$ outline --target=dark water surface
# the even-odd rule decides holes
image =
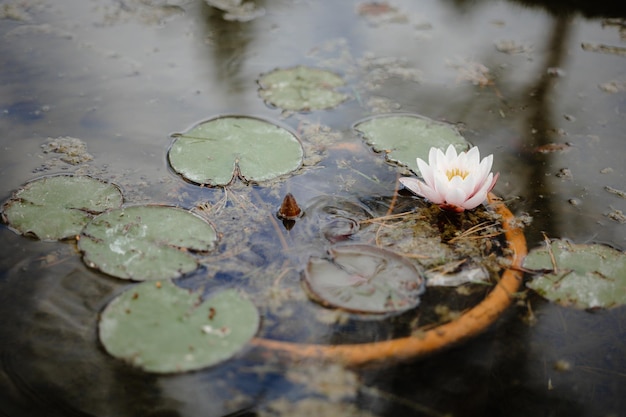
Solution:
[[[189,208],[206,201],[217,203],[225,192],[187,184],[168,169],[165,156],[173,133],[183,131],[199,121],[222,114],[248,114],[275,121],[307,137],[310,169],[271,188],[235,186],[232,217],[220,249],[243,254],[211,265],[180,283],[191,287],[208,276],[214,277],[206,287],[246,285],[261,294],[264,289],[247,274],[253,268],[270,270],[281,245],[266,217],[255,215],[258,208],[276,208],[287,191],[306,207],[329,195],[366,205],[387,204],[394,190],[397,171],[368,149],[350,128],[357,120],[380,113],[407,112],[456,123],[484,155],[494,153],[494,170],[502,174],[495,190],[516,214],[530,223],[525,229],[529,249],[542,244],[543,234],[580,243],[601,242],[626,250],[626,220],[619,216],[626,208],[626,200],[605,188],[625,190],[624,158],[626,134],[626,13],[615,5],[544,5],[499,1],[393,1],[396,11],[355,1],[258,1],[265,14],[246,22],[224,20],[222,12],[200,1],[162,0],[4,0],[0,2],[0,167],[2,200],[27,181],[48,174],[78,171],[120,184],[128,203],[165,203]],[[0,227],[0,416],[215,416],[230,415],[618,416],[626,414],[626,308],[589,312],[560,307],[529,293],[483,335],[444,352],[408,363],[348,370],[330,365],[309,367],[249,353],[208,370],[173,376],[150,376],[106,355],[96,336],[98,312],[129,284],[84,267],[72,242],[36,242]],[[304,64],[331,70],[346,78],[344,92],[352,98],[333,110],[285,115],[258,98],[256,81],[263,72]],[[72,166],[42,148],[49,138],[79,137],[94,159]],[[294,313],[281,308],[264,322],[266,331],[308,338]],[[365,327],[369,341],[388,337],[384,326]],[[331,330],[317,323],[316,341],[335,340]],[[290,236],[296,244],[308,245],[296,227]],[[294,292],[299,290],[297,273],[285,277]]]

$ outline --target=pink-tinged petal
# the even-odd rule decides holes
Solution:
[[[447,204],[441,204],[440,207],[441,209],[452,212],[461,213],[466,210],[465,209],[465,208],[459,206]]]
[[[398,180],[409,190],[415,194],[419,196],[427,199],[432,202],[436,204],[440,204],[444,201],[439,198],[438,194],[432,188],[420,181],[414,178],[408,177],[403,177]]]
[[[430,148],[428,158],[428,163],[418,157],[416,160],[424,182],[410,178],[404,178],[400,180],[405,186],[414,193],[425,198],[447,210],[451,210],[459,212],[476,207],[483,202],[496,183],[498,176],[491,173],[491,169],[493,162],[493,155],[489,155],[481,161],[479,149],[474,146],[467,151],[458,153],[453,145],[449,145],[445,151],[435,147]],[[452,173],[460,173],[451,178],[447,177]]]
[[[488,192],[491,192],[495,186],[500,174],[499,172],[494,175],[493,174],[493,179],[491,184],[488,190]]]
[[[468,191],[469,189],[468,195],[473,196],[481,187],[485,181],[486,177],[490,173],[486,173],[484,177],[476,173],[470,177],[468,177],[468,180],[471,180],[471,188],[468,183]]]
[[[419,195],[423,197],[421,194],[420,188],[419,184],[422,182],[415,178],[409,177],[401,177],[403,178],[399,178],[399,182],[406,188],[415,194]]]
[[[472,209],[476,207],[486,200],[488,194],[495,184],[495,182],[493,179],[493,174],[490,173],[487,178],[487,179],[482,185],[478,191],[465,202],[464,207],[467,209]]]
[[[467,198],[471,197],[476,191],[479,187],[479,184],[477,184],[478,178],[474,175],[471,174],[461,181],[460,187],[464,192],[466,194]]]
[[[480,165],[477,169],[473,174],[475,178],[474,190],[473,190],[472,194],[476,193],[482,186],[485,181],[487,181],[487,178],[490,173],[491,166],[492,160],[492,154],[483,160]]]
[[[439,193],[435,190],[423,184],[420,184],[420,190],[424,198],[435,204],[441,204],[445,201],[444,200]]]

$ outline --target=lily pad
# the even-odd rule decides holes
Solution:
[[[3,219],[12,228],[21,234],[33,236],[42,240],[55,240],[72,238],[78,234],[84,226],[97,214],[113,208],[119,207],[124,201],[120,190],[117,186],[86,176],[58,175],[34,180],[15,192],[11,199],[3,205]]]
[[[590,245],[574,244],[564,240],[555,240],[548,246],[531,250],[524,262],[524,267],[540,272],[526,285],[544,297],[565,306],[572,306],[585,309],[602,307],[608,308],[626,304],[626,257],[624,253],[607,246],[595,244]]]
[[[469,142],[461,135],[455,127],[447,123],[439,122],[418,115],[386,115],[371,118],[357,123],[354,127],[364,138],[367,143],[377,152],[384,152],[388,161],[407,166],[414,172],[419,173],[416,161],[417,156],[427,162],[430,148],[437,147],[445,150],[451,143],[459,151],[466,151],[470,146]]]
[[[231,358],[245,346],[258,330],[260,321],[256,306],[233,290],[225,290],[202,302],[200,294],[187,291],[168,281],[142,283],[121,294],[106,307],[101,316],[99,326],[99,337],[107,352],[149,372],[160,373],[183,372],[207,367]]]
[[[285,110],[296,111],[308,111],[333,108],[345,101],[349,96],[336,91],[336,88],[343,86],[344,82],[340,76],[327,70],[299,66],[294,68],[284,69],[277,69],[262,76],[259,81],[260,88],[259,94],[266,103]]]
[[[213,249],[217,239],[216,231],[211,225],[199,217],[182,209],[164,206],[135,206],[111,211],[96,217],[83,229],[78,244],[86,264],[103,272],[119,278],[137,280],[156,280],[174,278],[197,269],[198,263],[192,252],[205,252]]]
[[[169,161],[172,168],[184,178],[194,183],[215,186],[228,185],[236,176],[247,182],[259,182],[273,179],[298,169],[301,165],[303,157],[303,149],[296,136],[284,128],[263,120],[244,116],[229,116],[209,120],[198,125],[188,132],[177,136],[168,153]]]
[[[330,249],[328,258],[311,258],[306,269],[304,282],[311,296],[322,304],[360,313],[390,313],[404,311],[416,307],[424,290],[424,279],[422,273],[416,269],[415,265],[394,253],[368,245],[344,245]]]

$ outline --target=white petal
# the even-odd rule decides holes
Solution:
[[[448,147],[445,154],[446,158],[448,161],[452,161],[456,159],[457,157],[457,152],[454,146],[452,144],[448,146]]]
[[[428,156],[430,166],[434,168],[436,168],[438,164],[439,160],[443,159],[443,155],[442,151],[438,148],[434,147],[431,147],[429,151],[429,158]]]
[[[431,186],[433,189],[443,196],[445,195],[445,193],[449,186],[449,180],[445,173],[441,171],[437,170],[433,172],[433,183]]]
[[[472,209],[476,207],[486,200],[488,194],[495,184],[493,180],[493,174],[490,173],[487,178],[476,193],[464,203],[463,207],[467,209]]]
[[[423,184],[420,185],[420,186],[423,197],[435,204],[441,204],[445,201],[439,193],[433,189]]]
[[[472,194],[476,193],[483,185],[484,182],[487,181],[487,178],[490,173],[491,166],[493,157],[492,154],[484,159],[472,174],[475,178],[474,181],[474,188],[471,193]]]
[[[480,170],[482,174],[483,172],[486,178],[486,174],[490,172],[492,167],[493,159],[493,155],[490,155],[486,157],[480,162]]]
[[[480,161],[480,153],[478,147],[474,146],[468,152],[467,150],[467,155],[468,159],[470,162],[474,161],[477,163],[481,162]]]
[[[478,176],[473,173],[470,173],[463,181],[463,182],[461,186],[464,191],[468,197],[470,197],[479,189],[480,185],[480,184]]]
[[[460,152],[457,159],[460,166],[462,165],[464,167],[468,166],[468,162],[470,159],[470,151],[466,152]]]
[[[446,196],[446,203],[452,205],[461,207],[465,207],[465,203],[467,196],[463,190],[459,188],[451,188],[448,192]]]
[[[466,168],[468,172],[473,172],[478,170],[480,165],[480,155],[479,151],[477,147],[473,147],[468,151],[467,155]]]
[[[401,177],[403,178],[399,178],[399,182],[406,188],[415,194],[419,195],[423,197],[423,196],[420,191],[420,186],[418,185],[422,182],[415,178],[409,177]]]
[[[432,167],[427,164],[426,163],[426,162],[419,158],[417,158],[417,163],[420,174],[424,180],[425,183],[432,186],[434,184],[433,175],[433,171]]]

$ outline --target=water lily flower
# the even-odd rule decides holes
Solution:
[[[498,178],[499,174],[494,175],[491,170],[494,155],[489,155],[481,161],[478,147],[472,147],[469,151],[457,153],[453,145],[450,145],[444,154],[440,148],[432,147],[429,152],[429,161],[428,163],[417,157],[417,164],[424,181],[409,177],[400,178],[401,183],[412,192],[431,201],[446,210],[461,212],[472,209],[478,206],[487,198],[487,194],[493,189]]]

